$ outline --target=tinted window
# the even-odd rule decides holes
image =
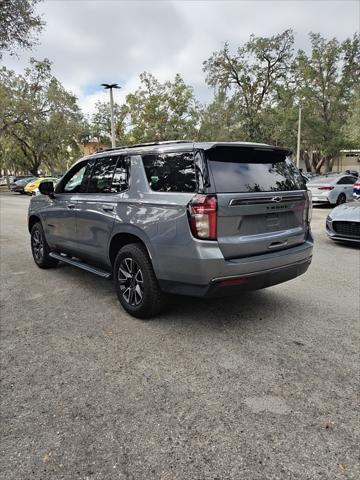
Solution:
[[[111,186],[117,160],[117,157],[105,158],[101,159],[97,159],[92,170],[91,175],[87,189],[87,193],[111,193]]]
[[[117,193],[129,189],[129,159],[123,157],[119,157],[116,167],[112,182],[111,191],[113,193]]]
[[[82,164],[73,170],[75,171],[70,172],[70,176],[67,180],[66,178],[62,191],[66,193],[78,193],[80,190],[84,175],[87,168],[87,164]]]
[[[336,183],[339,185],[344,185],[346,184],[351,185],[355,183],[356,179],[352,177],[343,177]]]
[[[183,153],[170,153],[162,155],[147,155],[143,156],[143,162],[148,182],[152,190],[166,192],[196,192],[197,186],[194,160],[192,151]]]
[[[289,158],[286,157],[286,153],[274,151],[256,150],[252,148],[221,147],[207,151],[207,155],[215,183],[216,190],[220,193],[228,193],[281,191],[306,189],[304,181],[301,175]]]

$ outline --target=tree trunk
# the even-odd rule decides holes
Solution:
[[[317,162],[316,167],[316,173],[320,174],[321,170],[321,168],[323,165],[325,161],[325,157],[321,157],[319,161]]]
[[[304,151],[303,154],[303,160],[305,164],[307,173],[308,172],[311,172],[311,166],[310,159],[308,151]]]

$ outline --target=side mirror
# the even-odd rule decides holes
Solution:
[[[47,195],[52,198],[54,195],[54,186],[52,181],[45,181],[40,183],[39,188],[40,193],[44,195]]]

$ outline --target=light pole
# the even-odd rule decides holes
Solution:
[[[114,88],[118,89],[122,88],[117,84],[106,84],[104,83],[100,85],[104,87],[104,89],[109,89],[110,93],[110,103],[111,123],[111,136],[112,148],[115,148],[115,135],[114,114],[114,107],[113,94],[113,90]]]
[[[298,127],[297,144],[297,148],[296,165],[298,169],[300,166],[300,151],[301,133],[301,103],[299,103],[298,122]]]

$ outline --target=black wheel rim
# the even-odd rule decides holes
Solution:
[[[340,195],[338,203],[341,204],[345,203],[346,199],[344,195]]]
[[[39,230],[35,230],[33,233],[32,238],[32,248],[34,256],[36,261],[40,261],[43,259],[44,251],[44,245],[42,236]]]
[[[138,306],[142,303],[143,297],[144,287],[144,283],[143,274],[140,267],[134,259],[129,257],[122,259],[118,272],[118,279],[120,291],[125,302],[129,305],[134,307]]]

